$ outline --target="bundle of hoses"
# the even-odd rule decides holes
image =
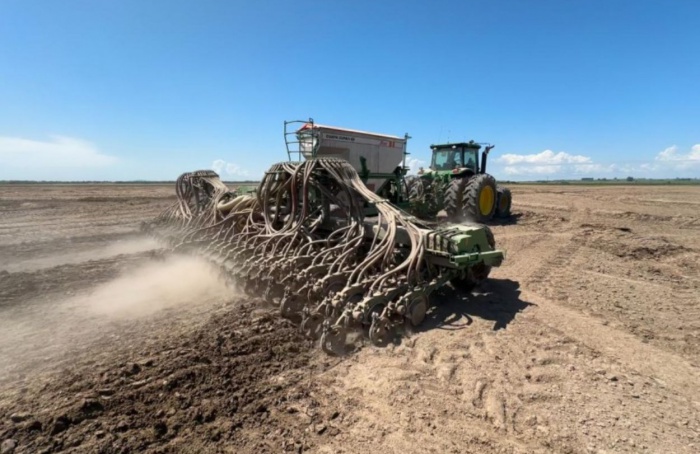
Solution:
[[[213,198],[220,198],[230,192],[228,188],[214,171],[197,171],[183,174],[176,181],[176,190],[177,202],[165,210],[154,221],[159,224],[175,224],[185,227],[192,227],[192,223],[203,225],[217,218],[215,207],[211,202]]]
[[[368,189],[352,166],[344,160],[317,159],[298,163],[287,162],[273,165],[263,178],[256,195],[231,197],[227,188],[217,178],[185,175],[177,183],[178,202],[159,216],[148,228],[160,237],[166,238],[175,250],[195,250],[218,265],[226,276],[251,295],[260,296],[278,307],[283,316],[299,320],[302,332],[314,339],[321,338],[321,346],[329,353],[344,352],[347,332],[352,328],[363,327],[373,343],[382,344],[388,341],[394,326],[408,322],[416,326],[422,321],[428,308],[428,294],[454,276],[450,271],[431,266],[425,261],[427,229],[416,220]],[[365,217],[365,208],[369,205],[376,207],[376,222],[370,223]],[[209,194],[209,199],[202,204],[201,193]]]

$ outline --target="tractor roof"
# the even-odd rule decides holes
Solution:
[[[445,148],[460,147],[477,148],[477,149],[481,148],[481,145],[477,143],[473,141],[465,142],[450,143],[442,144],[431,144],[430,147],[432,149],[440,149]]]

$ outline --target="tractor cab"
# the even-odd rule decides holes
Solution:
[[[442,172],[447,171],[462,174],[464,173],[473,175],[480,172],[478,152],[482,146],[472,141],[467,143],[458,143],[438,145],[430,145],[433,153],[430,169],[435,171]]]

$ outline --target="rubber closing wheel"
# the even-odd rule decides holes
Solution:
[[[380,317],[376,317],[372,322],[369,331],[369,339],[372,344],[379,347],[386,346],[389,342],[389,337],[390,331],[387,326],[386,322],[381,321]]]
[[[346,351],[346,333],[342,328],[332,327],[324,331],[320,341],[323,351],[333,356],[342,356]]]
[[[323,326],[324,318],[321,314],[317,313],[313,313],[303,318],[300,328],[301,332],[309,339],[316,340],[320,338],[322,331]]]
[[[408,310],[406,315],[408,320],[412,326],[416,327],[420,325],[424,320],[429,306],[429,300],[428,296],[424,293],[420,293],[412,298],[408,306]]]
[[[290,318],[296,316],[300,314],[304,306],[302,300],[295,295],[287,295],[283,297],[280,306],[280,314],[286,318]]]

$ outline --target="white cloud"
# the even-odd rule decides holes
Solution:
[[[505,173],[509,175],[524,175],[531,174],[546,175],[560,173],[562,170],[561,166],[551,165],[544,166],[506,166],[504,169]]]
[[[416,174],[421,167],[426,168],[426,162],[422,160],[415,158],[408,157],[406,160],[406,165],[409,169],[408,173],[413,175]]]
[[[4,169],[21,171],[25,174],[29,174],[33,171],[41,172],[54,169],[79,169],[109,166],[117,162],[117,158],[101,153],[93,144],[80,139],[61,136],[51,136],[49,141],[42,141],[13,137],[0,137],[0,167]]]
[[[678,152],[678,147],[674,145],[665,149],[657,154],[655,158],[656,161],[664,164],[671,165],[674,169],[681,170],[692,168],[700,165],[700,144],[693,145],[690,151],[685,154]]]
[[[587,163],[591,162],[591,158],[583,155],[574,155],[564,152],[555,153],[551,150],[545,150],[536,154],[523,155],[515,154],[506,154],[499,157],[498,161],[506,164],[507,165],[526,164],[539,165],[554,165],[578,163]]]
[[[212,164],[212,169],[216,172],[222,177],[250,177],[250,172],[241,168],[241,167],[236,164],[227,162],[220,159],[216,159]]]
[[[674,145],[659,152],[653,160],[643,161],[619,161],[615,163],[604,163],[594,162],[592,157],[548,150],[532,154],[506,154],[496,159],[496,163],[500,163],[504,166],[502,171],[508,176],[543,176],[559,178],[571,178],[587,176],[594,177],[602,175],[626,175],[671,178],[682,176],[695,176],[700,168],[700,144],[695,144],[685,153]]]
[[[677,146],[673,145],[661,151],[655,156],[653,161],[634,164],[623,164],[618,167],[623,172],[633,174],[642,174],[650,177],[669,178],[678,177],[683,175],[694,176],[693,173],[700,168],[700,143],[692,146],[688,153],[679,153]]]
[[[505,164],[504,170],[506,174],[513,175],[550,175],[566,173],[582,174],[591,173],[611,172],[615,170],[615,165],[605,165],[594,163],[590,157],[582,155],[576,155],[561,151],[556,153],[551,150],[545,150],[541,152],[533,154],[505,154],[497,158],[496,162]]]

